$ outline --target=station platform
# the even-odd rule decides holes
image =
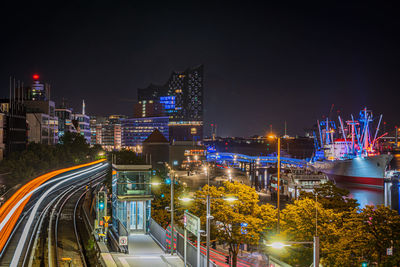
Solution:
[[[115,253],[110,253],[116,265],[121,267],[136,266],[166,267],[183,267],[184,265],[183,261],[176,255],[172,256],[170,254],[166,254],[152,238],[150,235],[142,234],[138,234],[134,235],[130,235],[128,244],[129,244],[128,248],[129,254]]]

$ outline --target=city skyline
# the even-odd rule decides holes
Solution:
[[[162,84],[173,71],[180,71],[204,63],[204,84],[205,98],[204,105],[205,136],[210,133],[210,123],[218,124],[218,134],[222,136],[246,136],[265,133],[271,126],[283,133],[284,121],[288,121],[288,134],[304,134],[303,129],[311,127],[317,119],[328,114],[332,104],[346,117],[351,113],[355,114],[365,106],[384,116],[384,120],[393,125],[400,123],[392,109],[396,104],[396,92],[399,54],[396,49],[397,37],[395,33],[398,21],[390,5],[355,4],[322,6],[309,4],[302,7],[294,5],[230,5],[214,4],[210,10],[206,6],[162,4],[156,10],[144,4],[116,3],[109,7],[104,1],[93,5],[89,3],[67,4],[61,9],[55,5],[40,3],[18,7],[16,14],[3,16],[6,32],[12,41],[3,43],[3,51],[7,51],[0,70],[2,97],[8,95],[8,78],[11,74],[27,82],[35,72],[52,85],[52,96],[58,104],[64,96],[78,111],[82,98],[86,101],[88,113],[95,115],[120,114],[132,115],[132,106],[136,99],[136,91],[151,83]],[[10,5],[7,10],[14,10],[16,6]],[[31,43],[25,46],[29,40],[40,40]]]

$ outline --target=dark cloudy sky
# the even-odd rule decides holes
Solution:
[[[36,1],[26,3],[19,1],[1,6],[1,41],[0,80],[1,96],[7,96],[9,75],[13,75],[27,82],[33,73],[38,73],[44,81],[51,82],[54,98],[59,102],[64,96],[74,108],[78,108],[83,98],[86,102],[87,112],[92,115],[121,114],[131,115],[137,89],[152,83],[164,83],[173,70],[179,71],[203,63],[205,67],[205,124],[217,123],[220,135],[239,136],[264,133],[272,123],[274,129],[282,129],[286,119],[290,134],[303,134],[303,129],[312,126],[317,118],[328,114],[332,103],[346,118],[350,112],[357,113],[365,104],[377,113],[383,113],[387,123],[400,124],[399,98],[400,66],[400,47],[399,43],[400,15],[399,7],[380,1],[356,4],[349,1],[339,4],[334,1],[320,1],[313,4],[307,1],[272,1],[280,4],[259,4],[255,1],[208,2],[202,1],[163,2],[141,1],[54,1],[47,3]]]

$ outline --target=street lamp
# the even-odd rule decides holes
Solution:
[[[230,169],[227,170],[228,174],[228,178],[231,183],[232,181],[232,174],[231,176],[232,170]]]
[[[209,193],[208,191],[207,195],[207,199],[206,197],[207,202],[206,229],[206,246],[207,248],[206,253],[206,257],[207,267],[210,266],[210,220],[214,218],[210,213],[210,201],[211,199]],[[231,197],[227,197],[213,198],[212,199],[222,199],[228,202],[238,201],[238,198],[230,196]],[[185,202],[188,202],[194,200],[193,198],[185,197],[181,198],[178,199]],[[197,198],[200,199],[205,199],[203,198]]]
[[[171,212],[171,224],[170,222],[171,228],[171,255],[173,255],[174,251],[174,191],[175,175],[174,170],[172,170],[170,166],[166,163],[167,168],[168,167],[170,175],[170,191],[171,195],[170,200],[170,207],[166,207],[166,211],[167,210]]]
[[[285,243],[281,242],[276,242],[269,244],[266,245],[270,247],[271,247],[275,249],[282,249],[287,246],[291,246],[293,244],[313,244],[313,265],[314,267],[318,267],[319,265],[319,238],[318,236],[314,236],[313,242],[309,241],[300,242],[290,241],[289,241]]]
[[[269,135],[268,138],[270,139],[277,138],[277,153],[278,151],[277,160],[277,231],[279,234],[280,230],[280,172],[281,158],[280,160],[281,148],[280,150],[281,137],[277,137],[273,135]]]

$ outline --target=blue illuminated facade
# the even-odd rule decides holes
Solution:
[[[175,105],[175,96],[161,96],[159,102],[164,105],[165,111],[168,114],[174,113],[175,111],[176,106]]]
[[[169,137],[169,127],[168,129],[169,117],[148,117],[146,118],[136,118],[122,119],[121,122],[122,147],[129,148],[134,147],[138,145],[141,145],[144,140],[157,128],[164,136],[168,141]]]
[[[188,69],[182,72],[173,72],[167,82],[163,85],[157,85],[151,84],[146,88],[138,89],[138,102],[142,104],[142,110],[135,110],[138,118],[140,113],[144,117],[150,117],[150,114],[155,113],[150,105],[147,107],[144,103],[153,103],[153,106],[156,107],[155,103],[160,103],[164,109],[166,116],[168,116],[170,121],[169,126],[169,141],[198,141],[202,140],[203,134],[203,86],[204,74],[203,65],[195,67]]]

